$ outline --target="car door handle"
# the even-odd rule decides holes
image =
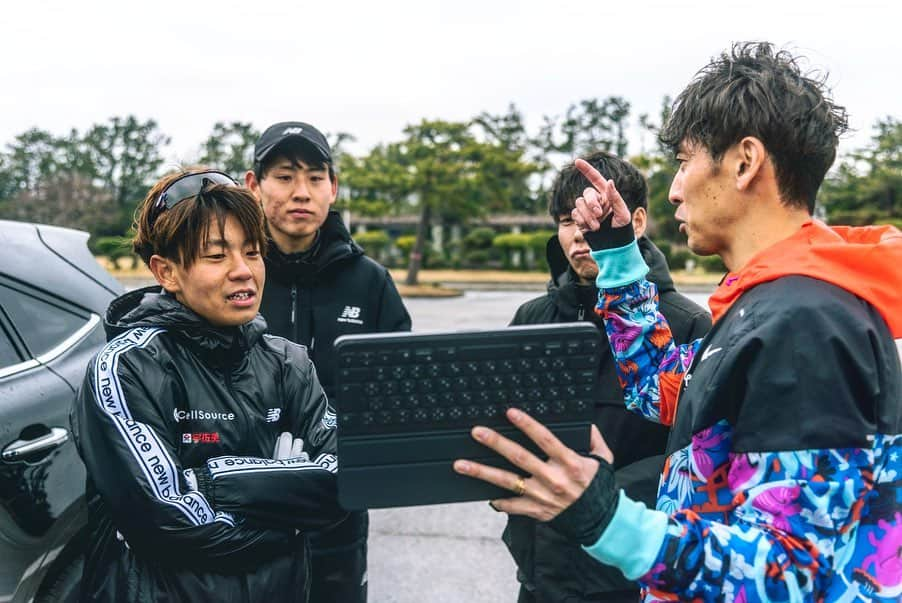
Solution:
[[[2,460],[9,462],[21,460],[25,457],[47,450],[58,447],[67,442],[69,438],[69,434],[66,429],[58,427],[53,427],[48,434],[29,440],[18,440],[13,442],[3,449],[2,454]]]

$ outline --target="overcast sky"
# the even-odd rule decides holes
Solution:
[[[249,121],[261,129],[278,120],[306,120],[328,132],[347,131],[359,139],[350,149],[362,153],[377,143],[398,140],[405,125],[426,118],[465,120],[483,111],[502,113],[512,101],[523,111],[532,129],[547,115],[563,114],[569,104],[584,98],[620,95],[631,101],[633,125],[643,111],[657,116],[663,94],[676,94],[709,58],[737,40],[764,39],[808,56],[810,66],[827,69],[836,100],[848,108],[852,126],[860,131],[841,143],[841,153],[864,145],[870,137],[872,122],[886,114],[902,118],[902,6],[897,0],[844,2],[780,0],[642,0],[448,1],[352,0],[273,2],[254,0],[163,0],[155,2],[30,0],[5,3],[0,21],[0,146],[32,126],[61,135],[126,113],[156,120],[173,141],[165,154],[170,163],[192,159],[216,121]],[[632,128],[630,152],[638,152],[643,141],[637,125]]]

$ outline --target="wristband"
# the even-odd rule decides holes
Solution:
[[[611,225],[613,218],[613,211],[601,224],[598,230],[583,233],[583,237],[589,245],[591,250],[594,251],[623,247],[635,240],[635,233],[631,222],[623,226],[614,228]]]
[[[600,462],[598,470],[587,488],[575,502],[548,523],[551,527],[569,539],[585,546],[589,546],[597,542],[613,517],[618,501],[618,495],[615,483],[613,466],[598,455],[588,455]]]

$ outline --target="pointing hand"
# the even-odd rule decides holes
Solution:
[[[588,232],[601,230],[606,220],[610,218],[610,228],[618,228],[631,223],[631,214],[624,200],[616,189],[612,180],[606,180],[592,165],[581,159],[575,159],[574,166],[588,179],[592,186],[585,189],[582,196],[576,199],[574,208],[571,213],[572,218],[582,232]]]

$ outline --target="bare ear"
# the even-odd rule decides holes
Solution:
[[[259,202],[259,183],[256,176],[255,172],[252,170],[248,170],[245,174],[244,180],[246,186],[254,195]]]
[[[334,204],[334,203],[337,198],[338,189],[339,185],[338,175],[336,173],[331,183],[331,196],[330,205]]]
[[[760,139],[750,136],[746,136],[736,144],[736,163],[735,163],[737,190],[748,191],[752,185],[763,173],[768,156],[765,148]]]
[[[167,291],[175,295],[181,292],[181,285],[176,267],[173,261],[158,255],[152,255],[149,262],[149,266],[150,270],[159,284]]]
[[[641,238],[645,233],[647,229],[647,224],[648,216],[645,208],[639,207],[632,213],[632,224],[636,240],[637,239]]]

